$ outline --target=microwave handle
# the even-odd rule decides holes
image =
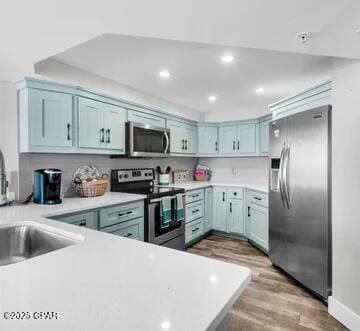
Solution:
[[[167,154],[168,152],[170,142],[169,139],[167,132],[164,132],[164,136],[166,140],[166,146],[164,150],[164,154]]]

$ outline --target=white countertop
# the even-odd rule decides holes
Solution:
[[[104,197],[87,199],[79,198],[64,199],[63,205],[51,206],[42,206],[31,204],[27,206],[0,208],[0,228],[14,222],[33,221],[42,226],[51,226],[53,231],[62,233],[66,231],[77,237],[82,236],[83,242],[12,265],[0,266],[0,330],[56,330],[78,331],[135,330],[212,330],[216,328],[250,281],[251,273],[248,268],[238,266],[146,243],[47,219],[40,216],[50,216],[144,199],[144,196],[119,193],[107,193]],[[4,320],[3,312],[40,312],[59,312],[59,320]]]
[[[189,182],[171,184],[168,186],[175,187],[180,187],[185,189],[186,190],[191,190],[203,188],[212,186],[217,187],[215,186],[232,187],[240,187],[258,191],[265,193],[268,193],[268,183],[266,182],[259,182],[241,181],[243,182],[235,181],[232,182],[228,181],[191,181]]]

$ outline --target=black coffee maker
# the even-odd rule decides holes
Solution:
[[[62,201],[60,197],[61,191],[61,179],[62,171],[58,169],[39,169],[34,171],[33,176],[33,199],[34,203],[41,204],[60,204]]]

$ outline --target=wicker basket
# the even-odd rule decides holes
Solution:
[[[209,181],[210,177],[209,175],[196,175],[195,173],[195,180],[198,181]]]
[[[109,181],[108,178],[104,178],[100,179],[90,181],[87,181],[79,183],[75,182],[74,184],[75,190],[81,197],[95,197],[104,195],[107,189]]]

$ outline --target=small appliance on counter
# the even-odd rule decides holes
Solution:
[[[33,176],[33,199],[34,203],[41,204],[47,204],[51,205],[55,204],[59,204],[62,202],[61,195],[61,181],[62,171],[58,169],[39,169],[34,171]]]
[[[194,177],[196,181],[209,181],[211,177],[212,173],[212,172],[209,167],[199,164],[196,167],[194,174]]]
[[[170,183],[170,179],[171,167],[168,166],[165,170],[165,172],[164,173],[159,165],[156,169],[156,170],[158,174],[158,184],[161,185],[169,185]]]

